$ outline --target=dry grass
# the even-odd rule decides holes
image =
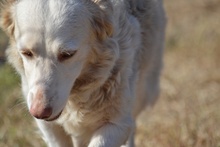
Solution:
[[[165,54],[165,65],[161,85],[161,95],[159,101],[152,110],[147,110],[140,116],[137,129],[136,145],[140,147],[196,147],[220,147],[220,78],[220,29],[218,29],[220,25],[220,19],[218,19],[220,12],[220,0],[188,0],[182,1],[166,0],[165,3],[168,17],[167,40],[167,44]]]
[[[138,119],[136,137],[136,143],[137,147],[220,147],[220,56],[220,21],[219,17],[220,11],[220,0],[187,0],[183,1],[165,0],[165,4],[168,18],[167,35],[167,41],[164,62],[164,69],[161,84],[161,95],[159,100],[151,110],[144,111]],[[11,70],[8,66],[0,67],[0,83],[5,83],[0,85],[0,112],[1,116],[0,123],[0,147],[26,147],[31,146],[35,147],[44,146],[43,142],[39,137],[34,126],[34,123],[25,108],[25,104],[22,104],[20,90],[18,85],[13,82],[14,76]],[[6,75],[8,80],[4,80]],[[12,87],[10,85],[17,85]]]

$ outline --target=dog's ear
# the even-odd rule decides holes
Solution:
[[[94,0],[93,2],[94,2],[96,8],[92,10],[92,18],[91,22],[93,31],[94,31],[95,35],[98,40],[103,40],[108,37],[111,37],[113,33],[113,26],[112,21],[110,17],[111,6],[110,8],[109,3],[98,0]]]
[[[109,21],[106,17],[105,19],[103,14],[101,17],[94,16],[92,22],[92,26],[95,34],[98,39],[99,40],[103,40],[108,37],[111,37],[113,33],[113,27],[110,21],[110,19]]]
[[[12,36],[14,34],[14,30],[15,26],[12,16],[11,8],[12,4],[16,1],[14,0],[8,0],[5,2],[1,3],[1,7],[0,20],[1,26],[4,31],[10,36]]]

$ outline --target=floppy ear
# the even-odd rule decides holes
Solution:
[[[14,26],[15,28],[14,22],[12,16],[11,9],[12,3],[15,1],[13,0],[9,0],[5,2],[6,3],[1,4],[1,12],[0,16],[1,26],[6,33],[10,36],[12,36],[14,32]]]
[[[108,37],[111,37],[113,33],[113,28],[111,23],[110,20],[109,21],[106,17],[105,19],[103,13],[102,16],[98,17],[99,16],[94,16],[92,22],[92,28],[95,34],[98,39],[99,40],[103,40]]]
[[[104,4],[96,0],[93,1],[95,5],[91,11],[92,15],[92,19],[91,22],[93,31],[98,40],[102,41],[103,40],[108,37],[111,37],[113,33],[113,26],[112,21],[110,17],[111,5],[110,7],[108,2],[104,3]]]

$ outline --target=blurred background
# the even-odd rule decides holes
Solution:
[[[135,143],[137,147],[220,147],[220,0],[164,0],[168,20],[166,38],[166,45],[164,55],[164,68],[161,79],[161,91],[160,98],[152,109],[147,110],[142,113],[138,119]],[[3,62],[5,57],[3,52],[7,46],[8,40],[2,31],[0,31],[0,123],[0,147],[44,147],[45,145],[40,137],[34,122],[27,110],[21,94],[19,77],[13,69],[8,64]]]

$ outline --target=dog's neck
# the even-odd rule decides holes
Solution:
[[[94,108],[94,106],[97,108],[102,105],[102,103],[110,98],[114,97],[118,91],[117,90],[121,83],[121,75],[117,68],[113,69],[109,77],[104,82],[100,82],[102,81],[101,79],[96,81],[96,79],[89,80],[87,84],[89,84],[84,86],[85,90],[83,91],[77,91],[77,89],[73,89],[72,94],[70,97],[69,102],[81,107],[81,108],[78,109],[82,109],[86,108],[87,109]],[[90,89],[86,89],[89,87],[91,87]],[[85,75],[85,79],[87,76],[88,75]],[[88,81],[85,81],[85,85],[86,83]],[[79,78],[80,82],[83,82],[80,80]],[[78,87],[76,86],[74,85],[74,87]],[[83,89],[83,87],[80,88]]]
[[[117,44],[111,39],[107,39],[103,44],[102,42],[102,46],[97,46],[92,48],[90,53],[88,58],[87,56],[87,60],[81,73],[74,83],[69,101],[73,102],[74,103],[83,103],[85,104],[92,99],[96,99],[91,101],[95,102],[102,101],[108,97],[112,97],[113,94],[118,85],[121,81],[120,80],[120,75],[119,66],[121,66],[121,64],[116,64],[117,61],[119,57],[118,48]]]

